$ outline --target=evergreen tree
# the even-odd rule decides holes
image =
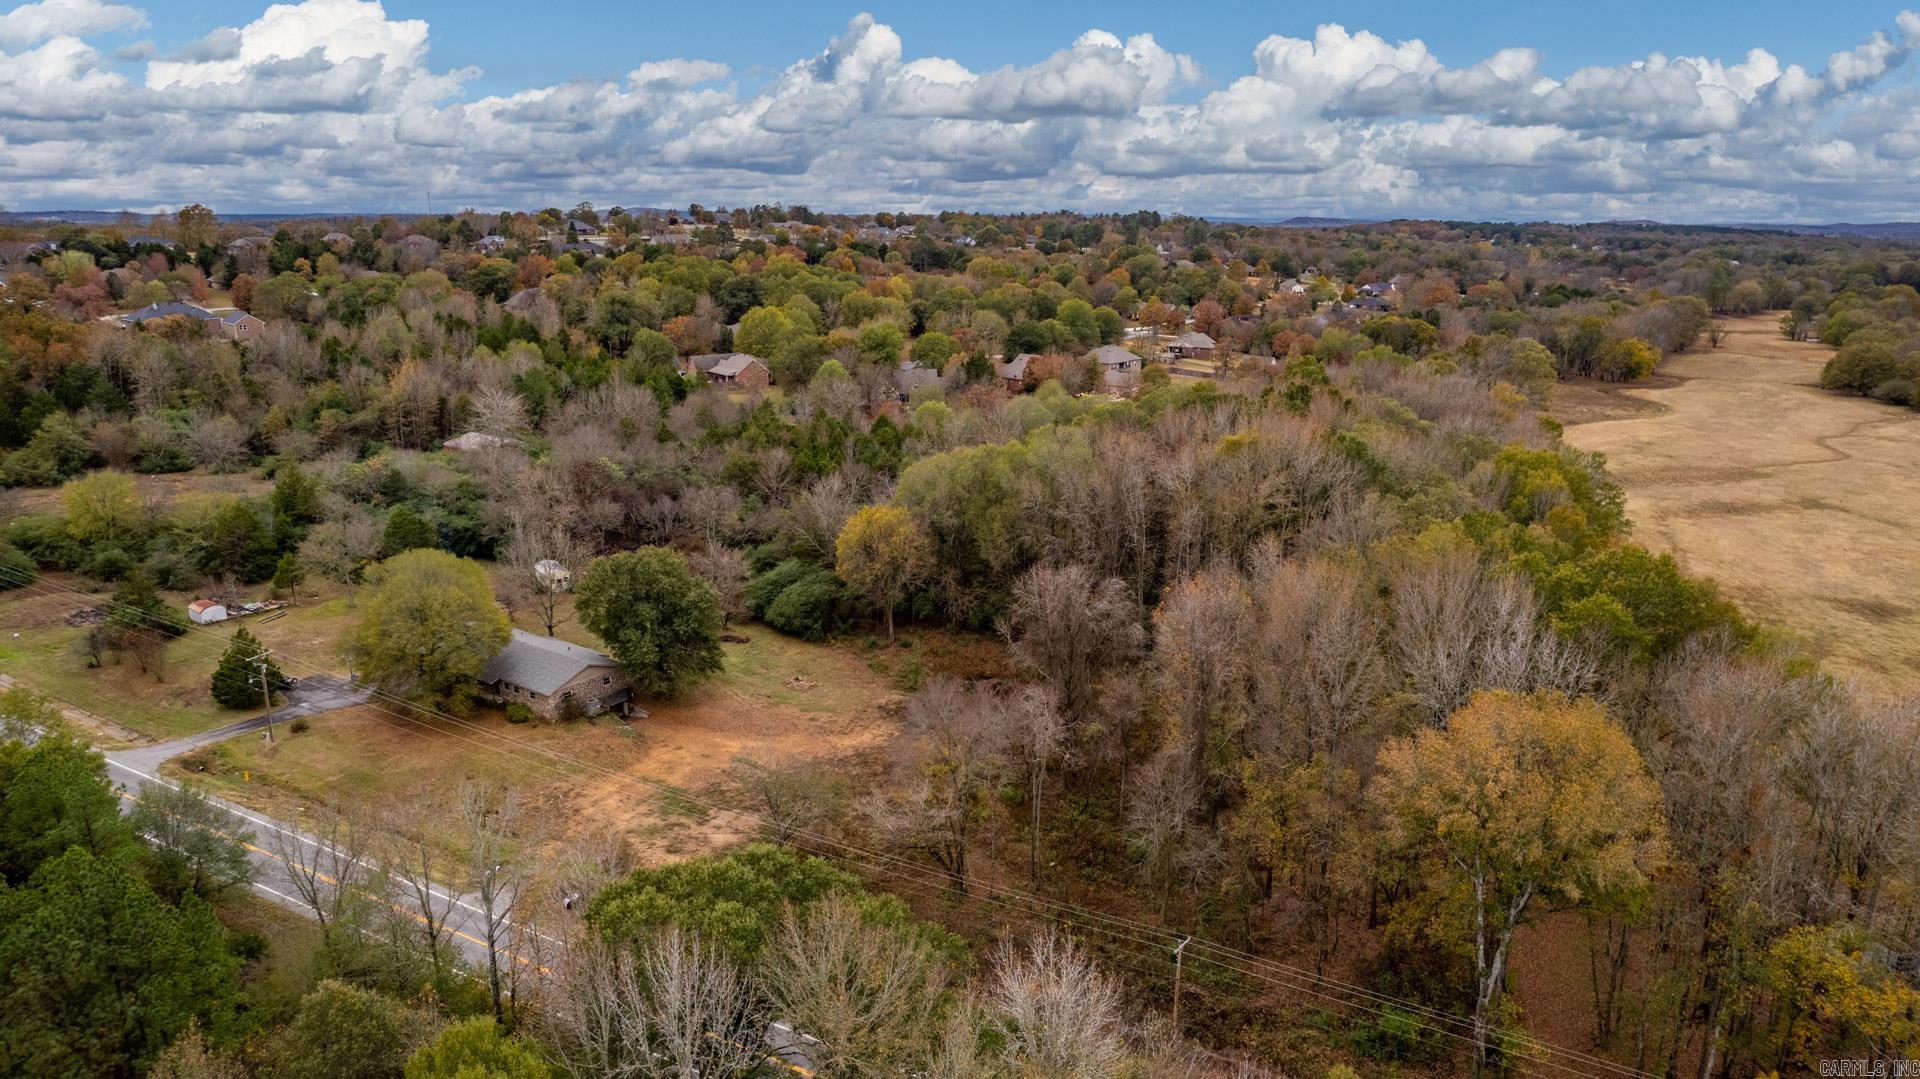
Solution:
[[[273,572],[276,554],[275,537],[256,504],[245,500],[233,500],[216,513],[207,531],[202,567],[208,573],[232,572],[245,582],[256,582],[267,579]]]
[[[184,616],[161,599],[151,579],[143,569],[136,568],[123,581],[114,594],[108,620],[111,627],[120,630],[150,629],[169,637],[176,637],[186,633],[187,623]]]
[[[259,707],[265,703],[266,693],[262,687],[261,664],[265,650],[260,641],[243,626],[236,630],[212,677],[211,688],[215,700],[225,707],[240,709]],[[270,658],[266,658],[266,682],[269,687],[279,684],[282,674]]]
[[[306,574],[293,551],[287,551],[279,560],[271,580],[273,591],[278,596],[290,596],[304,582]]]
[[[381,553],[384,558],[390,558],[411,549],[436,547],[438,537],[433,525],[410,508],[404,505],[396,508],[389,514],[381,542]]]

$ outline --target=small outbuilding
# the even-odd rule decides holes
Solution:
[[[192,623],[205,625],[224,621],[229,618],[228,608],[217,600],[209,599],[198,599],[188,605],[188,617]]]
[[[569,569],[560,562],[550,559],[544,559],[534,563],[533,574],[538,584],[550,592],[558,592],[571,591],[571,574]]]

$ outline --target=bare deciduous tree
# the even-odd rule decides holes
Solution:
[[[277,859],[283,863],[297,899],[314,915],[331,947],[346,943],[341,933],[350,932],[354,916],[361,911],[372,872],[367,857],[371,833],[359,816],[331,806],[320,806],[309,816],[306,833],[275,828],[269,841]]]
[[[1088,566],[1037,566],[1015,581],[1012,605],[1000,628],[1009,641],[1015,657],[1044,676],[1055,691],[1068,722],[1076,726],[1089,715],[1099,674],[1108,667],[1125,664],[1137,657],[1146,638],[1131,591],[1120,578],[1098,578]]]
[[[929,1028],[940,1008],[949,976],[946,962],[913,928],[872,925],[855,902],[837,895],[814,903],[802,914],[789,910],[771,945],[763,976],[781,1019],[819,1043],[813,1054],[815,1065],[827,1074],[852,1077],[894,1075],[911,1070],[925,1058]]]
[[[1115,1075],[1127,1057],[1127,1021],[1120,983],[1102,970],[1087,951],[1056,930],[1047,929],[1032,939],[1023,949],[1008,942],[1001,944],[986,996],[1004,1042],[1003,1054],[1029,1074],[1090,1079]]]
[[[775,842],[786,843],[798,832],[807,831],[827,817],[841,796],[837,779],[816,761],[785,752],[773,744],[762,743],[746,746],[732,759],[733,769],[756,814],[765,822],[770,836]]]
[[[506,1021],[506,1005],[500,956],[510,935],[509,925],[517,897],[526,881],[526,867],[519,850],[527,838],[519,833],[528,822],[523,805],[515,792],[470,781],[462,784],[456,796],[459,817],[465,828],[465,852],[472,893],[478,905],[481,930],[488,957],[488,981],[496,1021]]]
[[[966,892],[968,848],[977,826],[988,816],[990,792],[1003,769],[1006,734],[1000,707],[989,689],[942,678],[935,680],[908,702],[905,726],[895,743],[894,789],[874,793],[862,804],[867,820],[884,843],[926,854],[947,874],[955,891]]]

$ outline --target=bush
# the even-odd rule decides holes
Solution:
[[[137,565],[136,560],[124,550],[118,547],[103,547],[95,550],[86,563],[83,570],[87,575],[103,581],[116,582],[124,579]]]
[[[783,589],[767,608],[762,620],[777,630],[809,640],[821,640],[841,628],[845,622],[842,611],[847,599],[846,589],[832,570],[818,569]]]
[[[528,724],[535,718],[535,714],[530,707],[522,703],[515,702],[507,705],[505,711],[505,715],[508,722],[516,724]]]
[[[310,720],[305,716],[301,716],[294,719],[290,725],[291,733],[300,734],[305,733],[311,729]]]
[[[768,609],[783,591],[795,583],[811,574],[823,571],[817,564],[799,559],[788,559],[753,578],[745,588],[744,601],[748,612],[756,618],[765,618]]]
[[[9,543],[0,540],[0,591],[24,586],[33,582],[37,577],[37,567],[33,559]]]
[[[6,540],[39,565],[59,569],[75,569],[86,556],[85,548],[72,539],[63,517],[42,514],[22,516],[7,526]]]
[[[1872,390],[1871,396],[1878,400],[1907,407],[1920,407],[1920,384],[1912,379],[1894,379],[1881,383]]]

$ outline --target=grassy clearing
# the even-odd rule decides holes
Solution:
[[[33,588],[0,592],[0,626],[8,627],[1,641],[0,670],[39,691],[98,714],[157,740],[176,738],[229,723],[261,711],[225,709],[210,698],[210,677],[236,626],[244,624],[269,647],[334,670],[344,670],[336,655],[337,641],[353,615],[343,595],[309,597],[272,620],[251,619],[196,628],[168,647],[166,662],[157,673],[142,673],[132,662],[109,659],[101,668],[88,668],[86,659],[72,650],[85,631],[64,621],[71,612],[111,600],[111,588],[68,573],[45,576],[45,585],[80,591],[96,598],[89,601],[65,594],[46,595]],[[282,663],[290,677],[310,673],[308,668],[290,662]],[[165,598],[183,608],[192,596],[168,593]]]
[[[1890,692],[1920,689],[1920,442],[1920,415],[1876,402],[1828,393],[1816,385],[1830,348],[1787,341],[1778,332],[1776,315],[1730,320],[1724,345],[1681,354],[1661,368],[1669,384],[1615,390],[1633,404],[1612,415],[1589,406],[1564,414],[1568,444],[1605,453],[1613,474],[1625,488],[1637,539],[1656,550],[1671,551],[1692,572],[1712,577],[1751,615],[1799,636],[1832,670]]]
[[[379,707],[361,707],[314,717],[309,731],[268,744],[259,738],[241,738],[175,761],[165,770],[194,778],[235,801],[296,820],[314,802],[376,807],[393,802],[449,801],[464,780],[509,786],[544,814],[558,835],[610,827],[625,831],[648,859],[663,861],[725,846],[748,834],[684,797],[654,794],[639,779],[703,793],[723,783],[734,756],[747,746],[766,745],[785,755],[842,762],[849,774],[860,770],[892,729],[896,692],[887,678],[870,671],[858,648],[808,644],[753,625],[737,629],[748,643],[726,645],[726,670],[679,701],[645,702],[653,714],[628,725],[612,719],[566,724],[508,724],[499,710],[480,708],[469,718],[479,732],[431,717],[401,718]],[[591,767],[557,768],[544,763],[540,750],[586,762]],[[598,643],[573,624],[558,635],[590,645]],[[440,839],[450,849],[458,840],[450,824]],[[486,736],[510,738],[524,750]]]

